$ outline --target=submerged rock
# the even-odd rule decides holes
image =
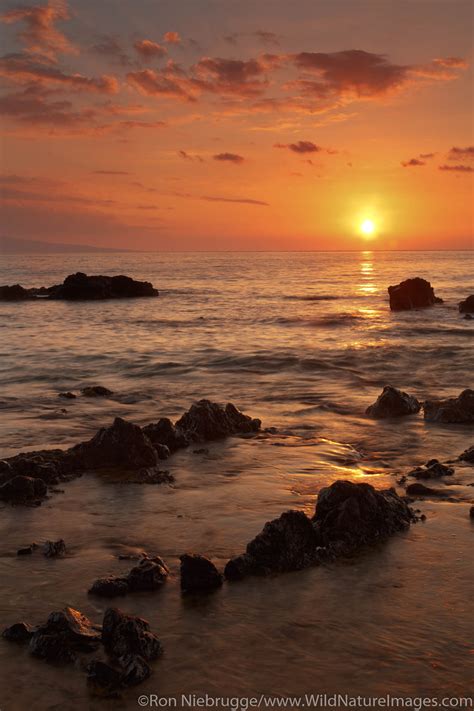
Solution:
[[[460,393],[459,397],[439,400],[424,401],[424,418],[428,421],[440,423],[474,423],[474,390],[466,389]]]
[[[406,280],[395,286],[389,286],[388,289],[390,304],[390,309],[393,311],[410,310],[415,308],[428,307],[438,303],[443,303],[443,300],[435,296],[433,288],[429,282],[421,278],[417,277]]]
[[[156,636],[151,632],[149,623],[141,618],[126,614],[116,608],[108,608],[104,616],[102,630],[102,640],[106,650],[112,657],[120,661],[135,656],[139,656],[148,661],[155,659],[162,653],[162,645]]]
[[[442,497],[446,493],[438,489],[434,489],[423,484],[417,482],[407,486],[406,491],[407,495],[412,496],[419,496]]]
[[[64,557],[67,551],[65,541],[62,539],[58,539],[60,540],[54,542],[49,540],[44,543],[43,548],[43,552],[44,556],[49,558],[58,557]]]
[[[86,666],[87,678],[88,684],[97,695],[107,698],[112,697],[118,697],[120,689],[123,685],[122,681],[123,673],[121,669],[115,667],[108,663],[98,659],[94,659]]]
[[[191,593],[198,592],[209,592],[221,586],[223,581],[223,577],[214,564],[206,557],[194,554],[185,554],[180,557],[181,564],[180,568],[181,580],[181,587],[182,591]]]
[[[416,468],[409,473],[409,475],[418,479],[432,479],[444,476],[449,476],[454,474],[454,468],[448,466],[441,463],[436,459],[431,459],[424,465]]]
[[[474,464],[474,445],[465,450],[459,457],[458,459],[469,463]]]
[[[366,411],[367,414],[375,418],[383,418],[398,417],[419,412],[421,408],[421,403],[415,397],[411,396],[406,393],[391,386],[385,386],[382,392],[375,403],[369,406]]]
[[[160,588],[164,583],[169,573],[169,569],[159,555],[151,558],[147,557],[143,558],[129,573],[127,577],[128,587],[130,591],[141,591],[154,590]]]
[[[469,295],[466,299],[458,303],[459,312],[462,313],[469,314],[474,313],[474,295]]]
[[[2,637],[10,641],[24,643],[30,640],[35,630],[30,624],[24,622],[15,623],[15,624],[5,629],[2,633]]]
[[[312,521],[301,511],[288,511],[278,518],[266,524],[262,532],[248,544],[245,554],[228,561],[224,574],[228,579],[235,580],[250,574],[269,574],[301,569],[343,555],[351,555],[367,545],[373,544],[409,527],[415,517],[406,502],[392,489],[380,491],[365,483],[358,484],[348,481],[339,481],[321,490],[318,497],[315,514]]]
[[[204,441],[218,439],[237,434],[257,432],[261,426],[261,421],[247,416],[237,409],[232,403],[228,403],[225,408],[208,400],[201,400],[192,405],[190,409],[176,422],[176,428],[184,433],[189,440],[196,441]]]
[[[78,652],[92,652],[100,645],[100,634],[88,618],[73,608],[67,607],[62,611],[50,613],[46,623],[37,629],[31,637],[29,648],[32,655],[51,661],[71,662],[75,660]]]
[[[47,487],[45,483],[42,479],[19,475],[10,479],[0,486],[0,499],[12,503],[39,503],[47,495]]]
[[[64,391],[66,392],[62,392],[58,393],[58,397],[64,398],[65,399],[75,399],[78,397],[73,392],[69,391]]]
[[[126,595],[129,591],[128,583],[126,578],[116,577],[109,577],[105,578],[101,578],[95,581],[89,590],[89,594],[105,597],[113,597]]]
[[[21,548],[17,550],[17,556],[20,556],[31,555],[37,547],[38,547],[36,543],[33,543],[25,547]]]
[[[469,514],[471,519],[474,519],[474,506],[471,506]]]
[[[113,391],[103,386],[96,385],[94,386],[88,386],[81,389],[82,395],[86,397],[108,397],[113,395]]]

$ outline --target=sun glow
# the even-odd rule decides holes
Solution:
[[[376,225],[372,219],[366,218],[361,222],[359,227],[362,234],[366,237],[371,237],[375,235]]]

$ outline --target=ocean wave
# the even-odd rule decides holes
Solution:
[[[364,320],[364,317],[359,314],[345,313],[339,313],[318,317],[292,316],[282,316],[271,319],[264,319],[259,323],[269,323],[277,325],[288,326],[327,327],[349,326]]]
[[[310,301],[328,301],[337,300],[345,297],[343,297],[334,295],[323,294],[319,295],[283,295],[282,298],[287,300]]]

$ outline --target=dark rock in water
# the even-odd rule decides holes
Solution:
[[[30,640],[35,630],[32,626],[27,623],[21,622],[15,624],[5,629],[2,633],[2,637],[10,641],[24,643]]]
[[[35,543],[33,543],[23,548],[18,549],[17,552],[17,556],[31,555],[38,546],[36,543]]]
[[[469,514],[471,519],[474,519],[474,506],[471,506]]]
[[[156,636],[150,630],[149,623],[141,618],[126,614],[116,608],[110,608],[105,611],[102,629],[102,638],[106,651],[113,657],[119,660],[139,656],[148,661],[155,659],[162,653],[162,645]]]
[[[105,597],[113,597],[126,595],[129,590],[128,583],[126,578],[114,577],[110,577],[106,578],[102,578],[95,581],[89,590],[89,594]]]
[[[58,398],[59,397],[67,399],[76,399],[77,397],[75,394],[69,391],[65,391],[67,392],[62,392],[58,394]]]
[[[458,306],[459,308],[459,312],[462,313],[469,314],[474,313],[474,295],[470,295],[464,300],[460,302],[459,302]]]
[[[163,585],[169,573],[167,566],[159,556],[143,558],[129,573],[127,577],[127,583],[130,591],[140,591],[155,590]]]
[[[409,473],[409,475],[418,479],[430,479],[439,478],[443,476],[449,476],[454,474],[454,468],[442,464],[436,459],[431,459],[423,466],[417,467]]]
[[[389,298],[390,302],[390,309],[393,311],[410,310],[415,308],[428,307],[438,303],[443,303],[443,300],[435,296],[433,288],[429,282],[421,278],[417,277],[416,278],[408,279],[395,286],[388,287]]]
[[[171,454],[170,450],[167,445],[157,443],[153,445],[157,453],[158,457],[160,460],[164,460],[168,459]]]
[[[93,659],[86,667],[88,685],[100,696],[106,697],[118,697],[120,688],[123,686],[122,679],[123,673],[121,669],[118,669],[109,664],[98,659]]]
[[[157,467],[158,457],[150,441],[143,433],[139,426],[116,417],[112,426],[100,429],[90,441],[74,446],[69,452],[87,469],[102,468],[118,468],[124,470],[131,470]]]
[[[43,546],[43,552],[44,556],[49,558],[58,557],[64,557],[66,554],[66,545],[64,539],[60,539],[57,541],[46,541]]]
[[[189,442],[185,434],[177,429],[168,418],[161,418],[157,423],[153,423],[144,427],[143,432],[150,440],[153,445],[157,450],[163,446],[167,447],[171,453],[188,446]]]
[[[456,398],[451,398],[440,400],[425,401],[424,406],[424,418],[428,421],[440,423],[474,423],[474,390],[466,389]]]
[[[124,668],[122,679],[123,686],[133,686],[138,684],[147,679],[151,674],[151,668],[141,656],[137,655],[133,655],[124,658],[121,660]]]
[[[47,494],[47,487],[45,483],[42,479],[19,475],[12,478],[0,486],[0,500],[8,501],[12,503],[32,503],[41,501]]]
[[[75,660],[78,652],[92,652],[100,645],[100,634],[88,618],[72,608],[66,606],[64,610],[50,614],[46,623],[35,631],[30,640],[30,652],[35,656],[51,661],[70,662]]]
[[[103,386],[97,385],[95,386],[89,386],[82,389],[81,390],[82,395],[86,397],[107,397],[112,396],[114,392]]]
[[[233,404],[229,403],[224,408],[217,403],[213,403],[208,400],[201,400],[192,406],[176,423],[176,428],[184,432],[191,441],[202,441],[218,439],[231,435],[256,432],[261,428],[261,421],[243,414]]]
[[[8,286],[9,285],[0,286],[0,301],[22,301],[33,298],[32,297],[28,290],[24,288],[21,285],[17,284],[16,285]]]
[[[473,320],[474,317],[469,313],[466,313],[463,318],[466,320]]]
[[[417,482],[407,486],[406,491],[407,495],[412,496],[420,496],[441,497],[445,495],[443,491],[429,487]]]
[[[250,574],[264,575],[272,573],[288,572],[305,568],[315,563],[317,559],[317,551],[320,541],[317,531],[308,517],[302,511],[286,511],[279,518],[266,523],[261,533],[256,536],[247,546],[246,553],[231,560],[227,564],[224,571],[227,579],[232,580],[240,579]]]
[[[474,464],[474,445],[467,449],[459,456],[459,460]]]
[[[185,554],[180,556],[181,566],[180,570],[181,574],[181,589],[185,592],[193,593],[196,592],[209,592],[221,586],[223,581],[223,577],[212,562],[205,557],[193,554]]]
[[[296,570],[344,555],[351,555],[366,545],[370,545],[408,528],[415,517],[407,504],[393,489],[378,491],[368,484],[358,484],[348,481],[338,481],[319,492],[314,518],[310,520],[303,512],[291,511],[285,513],[277,519],[266,524],[262,532],[247,545],[246,553],[228,562],[225,571],[226,578],[233,580],[239,579],[249,574],[263,574]]]
[[[381,394],[378,398],[376,402],[367,408],[366,413],[375,418],[384,418],[397,417],[417,413],[421,408],[421,403],[415,397],[411,396],[406,393],[391,386],[385,386]]]
[[[137,281],[127,276],[122,275],[113,277],[100,275],[96,276],[88,276],[83,273],[79,272],[69,276],[64,280],[63,284],[50,289],[49,298],[54,299],[77,300],[94,300],[141,297],[158,297],[158,292],[150,282]]]

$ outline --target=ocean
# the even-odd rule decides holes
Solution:
[[[472,252],[377,252],[338,253],[129,253],[2,256],[0,284],[51,285],[73,272],[125,274],[154,283],[160,298],[101,302],[38,301],[0,304],[1,457],[32,449],[69,446],[88,438],[117,415],[141,425],[166,416],[176,420],[195,400],[206,398],[222,403],[231,402],[275,432],[250,439],[234,438],[209,445],[207,452],[180,451],[165,463],[176,479],[172,486],[120,486],[89,475],[71,482],[38,509],[0,507],[0,617],[5,626],[23,618],[35,624],[67,603],[99,621],[108,602],[87,596],[87,587],[98,577],[126,572],[131,562],[116,559],[118,554],[145,550],[163,556],[173,572],[163,591],[126,596],[119,607],[148,619],[164,644],[165,653],[139,694],[203,693],[232,696],[340,693],[371,695],[454,696],[465,694],[472,663],[474,623],[469,611],[472,583],[472,523],[467,512],[473,500],[474,468],[458,465],[445,500],[418,504],[428,520],[356,559],[273,578],[230,584],[214,595],[195,601],[179,595],[179,555],[189,550],[210,556],[220,568],[260,531],[266,521],[293,507],[312,513],[318,490],[339,478],[366,481],[379,488],[396,485],[400,475],[432,458],[453,460],[474,441],[469,426],[426,423],[421,414],[394,421],[375,421],[364,412],[388,383],[422,399],[455,395],[472,384],[474,321],[464,320],[456,305],[474,291]],[[57,668],[32,659],[24,650],[0,641],[0,664],[11,680],[0,701],[4,710],[108,708],[107,702],[89,698],[83,675],[73,668]],[[389,311],[387,287],[413,275],[428,279],[445,302],[430,309],[397,313]],[[17,547],[47,539],[64,538],[71,554],[63,560],[16,558]],[[61,400],[57,393],[98,383],[113,390],[112,398]],[[137,693],[132,688],[113,708],[135,708]]]

